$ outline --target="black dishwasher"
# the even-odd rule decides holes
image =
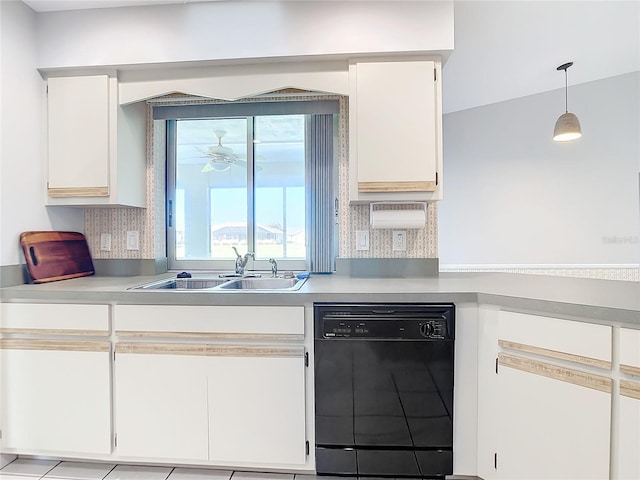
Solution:
[[[315,303],[314,307],[316,467],[318,475],[409,477],[438,478],[453,473],[453,403],[455,308],[454,304],[402,303],[357,304],[349,303]]]

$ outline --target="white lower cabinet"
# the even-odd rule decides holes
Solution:
[[[110,454],[112,450],[111,395],[111,344],[109,340],[109,309],[107,305],[0,303],[0,378],[2,433],[0,440],[3,452],[27,454],[71,454],[80,456],[84,454]],[[91,340],[99,337],[103,340]]]
[[[304,465],[306,461],[305,396],[305,363],[303,347],[233,346],[226,345],[121,343],[116,345],[115,380],[115,412],[118,455],[151,459],[173,459],[206,461],[227,465]]]
[[[618,460],[617,479],[624,480],[636,480],[640,478],[640,330],[620,328],[620,353],[619,357],[621,378],[620,383],[618,434],[617,442],[618,450]]]
[[[529,480],[604,480],[610,478],[612,454],[611,446],[613,390],[612,371],[612,328],[607,326],[537,315],[481,307],[481,326],[479,340],[483,346],[479,349],[478,458],[478,474],[484,479]]]
[[[621,395],[619,404],[620,412],[618,451],[619,455],[618,474],[617,478],[621,480],[636,480],[640,478],[640,382],[636,382],[634,387],[638,393],[634,396]]]
[[[611,393],[569,383],[563,380],[518,370],[501,365],[499,374],[498,409],[498,440],[496,466],[499,478],[512,480],[521,479],[543,480],[572,479],[609,479],[610,422],[611,418]]]
[[[0,341],[1,353],[2,431],[2,451],[14,451],[20,453],[46,453],[53,452],[95,454],[111,454],[110,347],[108,342],[47,340],[4,339]]]
[[[305,432],[304,361],[302,355],[294,357],[212,357],[212,373],[208,378],[210,417],[210,460],[228,464],[242,463],[303,465],[306,461],[305,446]]]
[[[139,457],[208,460],[208,440],[207,387],[202,358],[197,356],[177,355],[122,353],[116,350],[115,377],[115,402],[116,448],[119,455]]]

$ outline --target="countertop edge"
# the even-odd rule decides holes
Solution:
[[[444,275],[435,278],[367,279],[339,276],[314,276],[298,291],[274,292],[230,292],[182,291],[178,292],[127,290],[133,286],[168,277],[167,274],[148,277],[88,277],[49,284],[28,285],[0,288],[0,301],[7,303],[83,303],[156,305],[177,305],[278,306],[297,305],[310,306],[315,302],[443,302],[484,304],[493,305],[510,310],[529,311],[544,315],[572,318],[589,322],[640,329],[640,282],[609,281],[516,274],[490,274]]]

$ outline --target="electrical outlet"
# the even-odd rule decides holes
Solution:
[[[126,234],[126,246],[127,250],[139,250],[139,231],[127,231]]]
[[[369,250],[369,230],[356,230],[356,250],[365,251]]]
[[[406,251],[406,231],[392,231],[392,251]]]
[[[102,233],[100,236],[100,250],[103,251],[111,251],[111,241],[112,237],[110,233]]]

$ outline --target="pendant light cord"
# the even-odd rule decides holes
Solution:
[[[568,87],[567,74],[567,70],[566,68],[564,69],[565,75],[565,113],[568,113]]]
[[[557,67],[557,70],[564,70],[565,76],[565,113],[568,113],[568,74],[567,72],[568,68],[572,66],[574,62],[568,62]]]

